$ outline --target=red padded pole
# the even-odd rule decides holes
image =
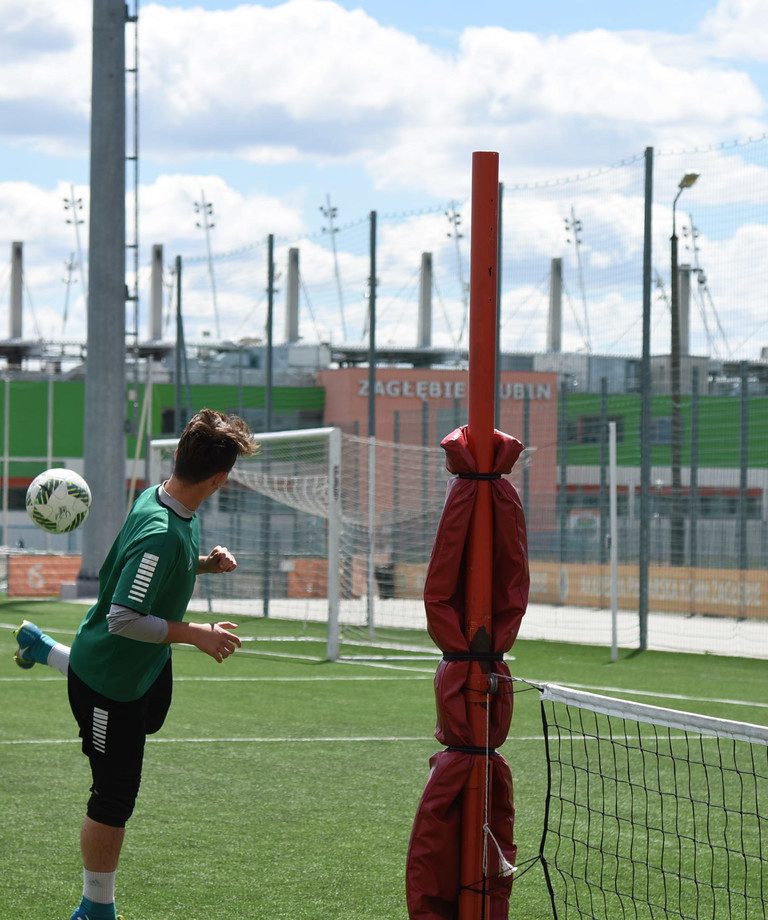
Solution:
[[[492,473],[495,406],[496,332],[497,326],[498,152],[474,152],[472,164],[472,193],[468,413],[468,444],[480,473]],[[492,651],[493,521],[491,486],[489,481],[478,480],[476,501],[472,516],[467,550],[465,634],[472,650],[486,652]],[[459,920],[488,920],[491,900],[484,891],[483,872],[483,829],[488,781],[485,759],[476,755],[472,772],[464,789],[462,801],[462,837],[461,888],[459,899]],[[479,746],[484,745],[486,736],[487,676],[490,663],[471,662],[465,691],[474,741]]]

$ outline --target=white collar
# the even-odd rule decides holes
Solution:
[[[187,508],[175,498],[166,491],[165,486],[165,482],[158,487],[158,498],[161,503],[168,507],[181,517],[187,519],[194,517],[194,512]]]

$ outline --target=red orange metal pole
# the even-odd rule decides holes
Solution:
[[[468,445],[475,459],[478,473],[492,473],[495,408],[495,369],[497,316],[498,154],[493,152],[474,152],[472,166],[472,213],[471,236],[468,417]],[[467,551],[465,633],[472,651],[487,652],[492,651],[493,521],[491,486],[489,481],[478,480],[476,501],[471,522]],[[485,759],[477,755],[471,775],[463,791],[461,885],[459,901],[459,920],[488,920],[491,900],[483,891],[483,831],[487,784]],[[473,734],[477,745],[485,744],[486,720],[488,662],[472,662],[465,691]]]

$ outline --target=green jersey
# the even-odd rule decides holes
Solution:
[[[186,519],[160,501],[158,486],[144,491],[137,500],[100,570],[98,600],[85,616],[72,645],[70,664],[75,674],[95,691],[117,701],[132,701],[144,695],[161,672],[170,655],[170,645],[144,642],[110,633],[107,618],[111,606],[115,604],[173,621],[182,621],[194,589],[199,555],[199,529],[196,515]]]

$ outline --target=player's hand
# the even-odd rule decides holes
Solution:
[[[233,571],[237,566],[237,562],[233,554],[225,547],[217,545],[206,557],[201,557],[200,563],[198,567],[198,572],[215,573],[220,573]]]
[[[230,656],[238,648],[242,645],[240,638],[229,630],[237,629],[237,624],[229,622],[207,624],[202,628],[197,644],[199,648],[220,663]]]

